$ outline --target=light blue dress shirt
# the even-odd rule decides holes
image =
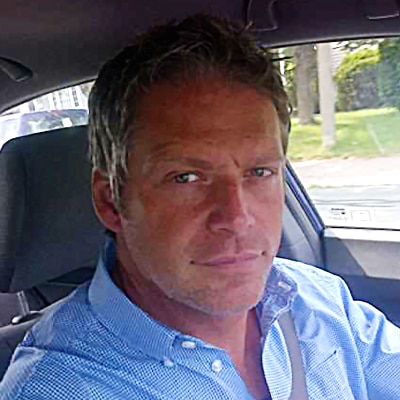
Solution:
[[[34,327],[17,349],[4,379],[0,384],[0,400],[7,400],[79,400],[175,399],[184,400],[248,400],[253,399],[226,352],[197,338],[184,335],[157,322],[133,304],[114,284],[109,275],[115,256],[113,243],[109,240],[92,281],[82,286],[66,299],[55,305]],[[314,267],[282,259],[275,259],[263,298],[256,308],[263,336],[262,359],[265,376],[273,400],[287,400],[291,390],[291,367],[284,338],[276,319],[283,313],[291,309],[302,355],[309,398],[313,400],[341,399],[346,400],[400,400],[400,330],[385,319],[381,313],[366,303],[353,301],[347,288],[341,279]]]

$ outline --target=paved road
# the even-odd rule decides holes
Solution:
[[[400,155],[395,157],[362,158],[342,159],[315,160],[300,162],[294,162],[292,165],[306,187],[316,186],[321,187],[363,186],[374,185],[400,184]]]

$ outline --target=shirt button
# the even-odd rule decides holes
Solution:
[[[284,290],[285,291],[289,291],[291,288],[288,284],[282,281],[279,281],[278,284],[278,286]]]
[[[181,345],[183,347],[181,348],[188,349],[195,349],[196,347],[196,343],[191,341],[183,341]]]
[[[169,367],[169,368],[174,366],[174,362],[169,358],[168,357],[164,357],[163,363],[165,367]]]
[[[212,363],[211,368],[212,370],[217,373],[221,372],[223,368],[223,364],[221,360],[217,359]]]

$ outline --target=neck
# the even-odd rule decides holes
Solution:
[[[128,274],[121,265],[117,264],[112,273],[112,277],[117,286],[125,293],[128,298],[149,315],[167,326],[188,335],[199,338],[208,343],[225,350],[245,382],[250,392],[257,398],[264,398],[269,394],[262,369],[261,355],[260,332],[255,309],[224,315],[212,315],[202,312],[169,298],[153,283],[139,284],[140,276]]]
[[[152,317],[165,325],[181,332],[201,339],[206,342],[223,349],[227,351],[235,364],[240,369],[245,364],[246,356],[246,348],[250,342],[249,338],[260,337],[255,309],[219,316],[210,315],[185,305],[167,297],[156,285],[141,285],[140,289],[134,284],[135,280],[126,274],[119,264],[112,272],[112,277],[116,285],[124,292],[126,296],[140,308]]]

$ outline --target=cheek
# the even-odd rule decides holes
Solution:
[[[252,208],[255,219],[254,234],[259,238],[263,238],[267,242],[264,244],[265,249],[270,248],[272,253],[276,252],[279,246],[281,240],[282,222],[282,218],[284,203],[284,188],[283,184],[277,184],[253,194],[252,199]]]
[[[260,215],[270,219],[279,220],[281,216],[281,212],[283,209],[285,192],[284,194],[284,184],[280,175],[277,175],[265,184],[253,185],[255,186],[249,189],[249,198],[252,204],[252,207],[255,211],[256,215]]]
[[[179,248],[184,246],[190,239],[199,223],[200,207],[198,203],[190,201],[183,196],[175,194],[166,194],[162,191],[152,190],[144,191],[135,196],[135,200],[131,201],[129,211],[130,231],[134,232],[135,240],[148,248],[153,252],[152,256],[155,257],[159,254],[165,254],[173,252],[179,253]]]

